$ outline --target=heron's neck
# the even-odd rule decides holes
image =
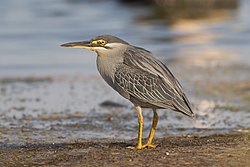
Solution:
[[[97,58],[96,62],[97,66],[97,68],[100,74],[105,81],[112,87],[113,82],[114,78],[114,72],[116,64],[117,64],[119,63],[123,61],[118,58],[115,58],[112,56],[105,55],[107,56],[101,55],[103,56],[98,55]]]

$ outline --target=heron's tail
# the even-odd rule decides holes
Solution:
[[[185,95],[184,93],[182,98],[180,97],[178,97],[173,100],[173,104],[176,110],[177,111],[182,113],[190,117],[194,117],[194,114],[191,107],[190,103]]]

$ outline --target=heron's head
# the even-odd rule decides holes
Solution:
[[[82,48],[97,52],[99,54],[106,53],[112,51],[116,49],[119,49],[123,47],[123,46],[130,45],[127,42],[117,37],[110,35],[102,35],[92,38],[91,40],[85,41],[74,42],[66,43],[61,45],[62,47],[73,48]]]

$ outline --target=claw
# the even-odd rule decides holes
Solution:
[[[143,146],[139,146],[135,147],[133,146],[129,146],[126,148],[133,150],[139,150],[143,149]]]
[[[147,148],[145,147],[150,148],[156,148],[158,146],[150,143],[148,143],[144,145],[143,144],[142,148]]]
[[[135,147],[133,146],[129,146],[126,148],[133,150],[141,150],[145,148],[155,148],[158,146],[150,143],[147,143],[147,144],[140,146]]]

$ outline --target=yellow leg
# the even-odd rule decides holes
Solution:
[[[137,149],[140,149],[138,150],[142,149],[142,140],[143,126],[143,117],[142,113],[141,108],[140,106],[136,106],[135,109],[137,111],[138,115],[139,131],[138,132],[138,140]]]
[[[156,110],[157,109],[153,109],[154,116],[153,117],[153,121],[150,133],[148,139],[147,143],[146,144],[142,146],[142,148],[149,147],[156,148],[156,145],[153,145],[152,142],[155,132],[158,121],[158,116]]]
[[[126,148],[141,150],[143,148],[142,145],[142,141],[143,125],[143,118],[142,111],[140,106],[135,106],[135,110],[137,111],[138,115],[139,130],[138,133],[138,142],[137,147],[130,146]]]

